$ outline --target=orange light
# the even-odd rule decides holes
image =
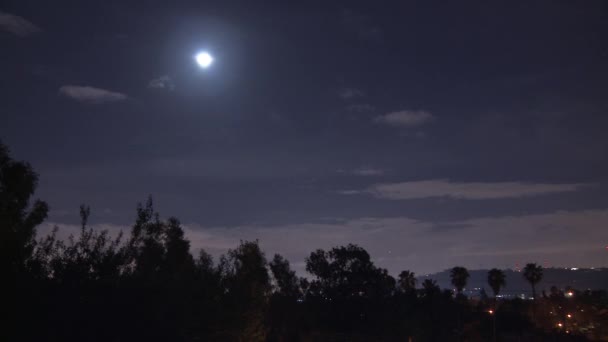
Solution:
[[[557,326],[561,328],[563,325],[562,323],[558,323]]]
[[[488,312],[489,314],[493,314],[494,313],[493,310],[489,310]]]
[[[569,318],[572,318],[572,315],[571,314],[567,314],[568,319]]]

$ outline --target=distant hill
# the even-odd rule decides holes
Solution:
[[[583,268],[575,269],[553,268],[547,268],[543,270],[544,274],[543,279],[537,286],[537,292],[540,295],[544,289],[548,294],[551,286],[555,286],[561,289],[563,289],[569,286],[577,290],[584,290],[588,289],[597,290],[601,289],[608,290],[608,268],[601,268],[587,269]],[[501,292],[501,294],[512,296],[519,296],[523,294],[526,296],[531,296],[531,289],[529,284],[525,280],[522,273],[514,270],[505,270],[507,286]],[[492,292],[487,283],[487,274],[488,270],[469,270],[470,276],[466,290],[471,290],[484,288],[487,294],[491,296]],[[424,279],[434,279],[440,287],[449,289],[453,288],[450,281],[450,270],[444,271],[426,276],[418,277],[418,283],[421,284]]]

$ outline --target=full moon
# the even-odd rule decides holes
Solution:
[[[208,68],[213,62],[213,58],[209,53],[205,52],[202,52],[197,54],[195,58],[198,65],[202,68]]]

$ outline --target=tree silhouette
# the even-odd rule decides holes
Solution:
[[[542,280],[543,274],[543,270],[541,266],[534,263],[528,263],[524,268],[523,275],[527,282],[531,284],[533,298],[536,302],[536,285]]]
[[[501,270],[494,268],[488,272],[487,281],[489,285],[492,289],[494,294],[495,299],[497,297],[500,292],[501,288],[505,286],[506,284],[506,278],[505,273]]]
[[[440,287],[437,284],[435,280],[431,279],[425,279],[422,284],[422,290],[425,297],[430,297],[439,294],[441,291]]]
[[[405,293],[409,293],[415,290],[416,286],[416,278],[414,272],[408,271],[409,270],[404,270],[399,274],[398,283],[400,289]]]
[[[506,285],[506,278],[505,273],[501,270],[494,268],[488,272],[487,280],[489,285],[492,289],[494,293],[494,311],[492,319],[493,323],[493,340],[496,341],[496,327],[497,305],[497,297],[500,292],[500,289]]]
[[[369,254],[362,248],[352,244],[340,247],[336,247],[328,252],[318,250],[312,253],[306,260],[306,270],[317,278],[311,284],[312,293],[330,298],[368,297],[380,298],[392,294],[396,282],[385,269],[377,268],[373,263]]]
[[[244,241],[235,249],[229,251],[226,257],[221,260],[220,268],[222,269],[223,279],[227,293],[227,299],[234,314],[233,327],[236,339],[242,341],[265,341],[268,332],[268,328],[265,323],[265,318],[268,307],[268,300],[271,289],[270,277],[267,269],[268,265],[264,254],[261,250],[257,241]]]
[[[461,295],[463,290],[465,287],[467,283],[470,276],[467,269],[466,268],[457,266],[451,269],[450,276],[452,285],[456,288],[458,294]]]
[[[36,245],[35,239],[37,226],[42,223],[47,216],[48,206],[45,202],[38,200],[32,202],[31,198],[35,191],[38,183],[38,176],[28,163],[15,161],[11,157],[8,149],[0,140],[0,276],[3,280],[2,303],[0,307],[0,317],[3,317],[3,327],[0,331],[0,340],[22,340],[30,331],[24,333],[19,324],[24,317],[32,317],[31,306],[38,302],[37,295],[41,293],[38,289],[36,279],[43,278],[45,266],[32,259]]]
[[[275,254],[269,265],[272,274],[274,291],[271,299],[268,322],[271,328],[270,334],[270,340],[276,339],[285,341],[298,340],[297,332],[302,324],[301,308],[299,304],[302,296],[300,281],[293,270],[291,270],[289,262],[279,254]]]
[[[276,292],[282,296],[296,299],[301,295],[299,280],[296,275],[291,269],[288,261],[279,254],[275,254],[272,261],[268,264],[273,276],[275,284]]]
[[[35,239],[36,233],[35,229],[47,217],[48,206],[45,202],[38,200],[31,203],[31,197],[35,191],[38,183],[38,176],[27,162],[16,162],[10,157],[8,148],[0,142],[0,270],[7,278],[11,279],[21,274],[25,271],[26,264],[32,253],[36,244]]]
[[[461,294],[470,276],[464,267],[452,268],[450,277],[459,294],[454,298],[452,291],[440,289],[435,281],[426,278],[417,292],[414,272],[402,271],[397,281],[384,269],[376,266],[366,249],[352,244],[312,252],[306,260],[306,270],[311,274],[311,279],[299,278],[284,257],[276,254],[269,263],[257,242],[244,241],[221,257],[218,263],[203,249],[194,258],[183,228],[177,218],[161,219],[150,197],[144,204],[138,204],[136,218],[125,238],[94,229],[90,224],[91,210],[86,206],[80,206],[81,228],[66,239],[58,239],[58,227],[45,237],[35,241],[36,227],[45,219],[48,209],[44,202],[30,200],[38,178],[29,165],[11,160],[6,146],[0,145],[0,275],[9,289],[2,291],[0,313],[4,320],[0,335],[0,341],[212,341],[258,341],[405,340],[436,341],[489,339],[489,334],[480,337],[474,333],[488,318]],[[551,301],[559,307],[585,305],[576,319],[589,315],[603,326],[601,315],[608,307],[607,292],[584,292],[567,299],[552,289]],[[501,329],[521,333],[535,332],[534,340],[547,340],[546,335],[534,329],[526,314],[528,302],[504,299],[501,303]],[[488,273],[488,282],[496,297],[505,283],[504,272],[493,268]],[[528,263],[523,274],[533,287],[542,279],[542,267]]]

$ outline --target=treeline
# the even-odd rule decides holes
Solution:
[[[88,224],[90,209],[85,206],[80,207],[81,225],[80,233],[64,241],[56,238],[57,230],[45,237],[36,238],[36,227],[44,221],[49,209],[44,202],[30,200],[37,186],[37,176],[27,163],[11,160],[6,147],[0,144],[0,271],[6,287],[2,290],[0,340],[5,341],[408,341],[480,341],[497,339],[542,340],[549,337],[571,339],[580,330],[554,328],[552,318],[549,328],[537,323],[542,310],[529,301],[515,300],[497,302],[489,297],[471,301],[461,294],[468,280],[468,271],[462,267],[452,269],[452,282],[457,292],[441,290],[434,281],[427,279],[418,287],[413,272],[403,271],[396,280],[385,269],[377,267],[364,249],[353,244],[312,252],[306,260],[307,279],[298,277],[286,259],[276,254],[269,261],[256,241],[244,241],[215,261],[204,250],[194,257],[179,220],[172,218],[163,220],[155,210],[151,199],[137,207],[136,220],[129,233],[115,237],[91,229]],[[505,283],[504,272],[494,269],[488,275],[488,284],[497,295]],[[531,263],[524,274],[533,288],[542,276],[542,268]],[[605,293],[579,294],[592,305],[606,298]],[[564,297],[556,292],[556,301]]]

